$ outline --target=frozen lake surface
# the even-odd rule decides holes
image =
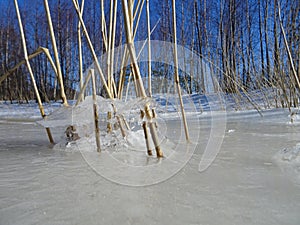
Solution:
[[[0,117],[0,225],[52,224],[192,224],[209,224],[213,225],[252,224],[271,225],[275,224],[296,225],[300,224],[300,153],[296,147],[300,140],[300,124],[296,121],[291,125],[288,111],[282,109],[263,111],[264,117],[260,117],[255,111],[231,112],[227,114],[226,130],[222,145],[216,158],[207,170],[199,172],[199,163],[204,152],[206,143],[209,137],[211,129],[210,116],[204,113],[193,116],[199,118],[199,122],[189,129],[200,129],[200,134],[196,144],[194,153],[182,169],[168,179],[153,185],[138,187],[126,186],[111,181],[100,175],[89,165],[81,152],[69,152],[53,150],[49,144],[43,127],[35,123],[35,117],[28,119],[5,116]],[[169,130],[180,129],[180,122],[176,119],[167,116],[164,121]],[[294,149],[292,157],[282,157],[287,153],[291,153],[290,149]],[[143,160],[147,158],[145,154]]]

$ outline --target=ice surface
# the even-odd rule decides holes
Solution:
[[[300,186],[300,143],[297,143],[295,146],[284,148],[274,155],[274,160],[285,173],[290,177],[292,177]]]
[[[28,120],[27,115],[39,115],[34,107],[0,104],[0,133],[0,224],[118,224],[222,224],[226,225],[237,224],[259,224],[263,225],[276,224],[299,225],[300,198],[299,155],[299,139],[300,127],[298,123],[290,123],[290,114],[288,110],[278,109],[263,110],[263,117],[259,116],[255,110],[239,111],[227,111],[227,119],[223,142],[219,153],[211,166],[201,174],[198,169],[200,161],[211,133],[213,116],[217,123],[222,116],[222,111],[208,111],[214,105],[212,99],[202,112],[190,112],[188,119],[190,129],[198,130],[198,137],[192,137],[198,142],[188,145],[183,142],[182,127],[178,113],[165,111],[164,107],[157,107],[164,125],[166,138],[162,141],[163,145],[169,146],[168,157],[159,161],[154,157],[147,157],[146,152],[139,149],[143,144],[137,141],[142,134],[138,128],[127,139],[134,144],[125,152],[122,146],[99,153],[92,151],[56,151],[49,145],[44,128],[32,121],[39,117]],[[137,182],[148,182],[157,178],[160,172],[164,179],[153,185],[139,187],[125,186]],[[64,134],[64,127],[51,130],[57,141]],[[93,134],[89,142],[83,140],[82,144],[93,146]],[[187,147],[195,145],[195,151],[189,152]],[[54,106],[50,111],[61,110],[61,106]],[[105,174],[97,172],[100,169],[104,170]],[[132,167],[124,167],[125,163]],[[10,115],[10,110],[16,113]],[[170,177],[168,171],[173,171]],[[206,100],[202,100],[202,107]],[[137,125],[134,120],[132,126]],[[80,149],[80,144],[75,145]],[[167,160],[173,156],[173,160]],[[186,163],[182,166],[182,161]]]
[[[280,151],[279,154],[279,159],[283,161],[289,162],[291,163],[300,164],[300,143],[299,143],[294,147],[290,148],[286,148]]]
[[[40,112],[39,109],[38,104],[33,101],[31,101],[27,104],[19,104],[15,102],[11,104],[7,102],[0,101],[0,118],[2,119],[15,120],[36,120],[40,118],[41,118]],[[60,103],[53,103],[49,104],[43,104],[46,115],[60,108],[63,105]]]

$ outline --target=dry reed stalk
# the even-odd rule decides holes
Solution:
[[[122,136],[124,139],[127,135],[124,128],[123,121],[121,117],[123,116],[121,115],[117,115],[117,110],[114,104],[111,104],[112,108],[113,108],[114,116],[116,117],[119,127],[121,131]]]
[[[77,5],[76,0],[72,0],[81,24],[83,29],[84,34],[87,40],[89,48],[92,54],[96,68],[100,75],[100,78],[102,82],[106,92],[107,92],[108,97],[111,99],[113,99],[113,97],[108,87],[104,76],[98,60],[93,46],[88,33],[84,22],[82,18],[78,4]]]
[[[112,79],[113,95],[115,98],[116,98],[118,94],[116,85],[115,80],[116,79]]]
[[[102,36],[104,44],[105,50],[106,52],[108,49],[107,38],[106,23],[104,9],[104,0],[101,0],[101,26],[102,24],[101,28]]]
[[[19,24],[20,29],[20,33],[22,41],[22,43],[26,65],[30,74],[31,79],[33,84],[34,89],[38,103],[40,112],[42,117],[44,118],[46,117],[43,106],[41,100],[38,90],[37,86],[33,73],[31,66],[29,62],[28,56],[27,49],[23,27],[21,17],[19,10],[18,4],[17,0],[14,0],[15,6]],[[50,143],[54,144],[54,141],[51,133],[50,128],[46,128],[46,130]]]
[[[99,122],[99,118],[97,106],[97,102],[96,87],[95,77],[94,73],[94,69],[91,69],[90,72],[92,79],[93,98],[93,110],[94,118],[95,132],[96,144],[97,148],[97,152],[99,152],[101,151],[100,140],[100,135]]]
[[[127,47],[125,44],[121,65],[120,77],[118,87],[118,93],[117,97],[120,99],[122,98],[122,94],[125,82],[125,73],[126,69],[125,66],[125,62],[126,64],[128,60],[128,56]]]
[[[125,115],[121,115],[122,119],[123,122],[127,130],[131,130],[129,125],[125,117],[123,116]]]
[[[157,115],[154,108],[152,108],[152,116],[154,121],[152,122],[154,123],[156,128],[158,128],[158,124],[156,120],[157,119]]]
[[[148,42],[148,37],[143,43],[139,50],[138,54],[137,55],[138,60],[139,58],[142,53],[144,48]],[[150,32],[150,37],[151,35],[157,26],[160,20],[158,20],[155,25]]]
[[[119,126],[119,127],[121,131],[122,137],[125,138],[127,136],[124,128],[123,122],[119,115],[116,116]]]
[[[111,85],[112,83],[111,78],[112,80],[111,73],[111,56],[112,42],[113,36],[112,38],[113,22],[113,14],[114,4],[114,0],[111,0],[110,3],[110,17],[109,26],[108,47],[107,54],[108,52],[107,63],[107,79],[108,87],[112,92],[112,88]]]
[[[52,44],[56,66],[57,76],[60,87],[61,97],[65,106],[68,106],[68,104],[65,93],[64,89],[64,85],[62,76],[60,64],[58,54],[57,48],[56,41],[53,28],[51,16],[49,7],[48,2],[48,0],[44,0],[44,5],[47,17],[49,28]]]
[[[150,143],[149,136],[147,128],[147,122],[145,121],[143,121],[142,128],[143,126],[145,141],[146,142],[147,154],[150,156],[152,156],[152,151],[150,147]]]
[[[150,142],[147,126],[147,122],[145,121],[143,121],[142,126],[144,133],[145,140],[146,144],[147,154],[150,156],[152,156],[152,151],[150,147]],[[145,113],[142,109],[140,112],[140,118],[143,119],[144,119],[145,115]]]
[[[126,67],[124,66],[128,64],[127,63],[129,59],[129,53],[127,45],[125,45],[124,50],[121,67],[122,68],[120,76],[120,80],[118,90],[118,98],[120,99],[122,98],[122,94],[125,82]],[[133,27],[133,18],[128,16],[129,26],[129,31],[130,35],[131,35]],[[122,3],[122,7],[124,19],[125,17],[125,10],[129,11],[128,10],[128,5],[126,9],[125,8],[124,3]],[[133,11],[133,8],[132,1],[128,1],[128,4],[131,10],[131,15]],[[139,1],[135,9],[135,13],[137,12],[139,4],[140,4],[140,0]],[[125,24],[125,27],[128,26],[128,24]],[[131,65],[131,71],[132,71],[132,63]],[[133,72],[132,72],[129,77],[130,78]],[[134,41],[134,36],[132,38]],[[138,93],[137,89],[136,92],[137,93]],[[135,88],[137,88],[136,85]],[[126,39],[127,41],[127,36]],[[126,23],[126,21],[124,22]]]
[[[118,98],[121,99],[122,97],[122,93],[124,88],[125,82],[125,77],[126,71],[125,62],[127,65],[127,63],[129,59],[129,55],[130,56],[126,45],[125,48],[125,52],[124,50],[125,55],[123,55],[122,64],[121,68],[123,68],[121,71],[119,84],[118,91]],[[130,65],[131,71],[128,78],[127,89],[129,88],[130,84],[130,80],[132,77],[133,76],[135,91],[137,94],[137,96],[139,96],[139,92],[134,71],[133,70],[133,65],[131,62]]]
[[[113,70],[115,62],[114,61],[114,56],[115,40],[116,30],[117,14],[117,0],[115,0],[114,7],[114,15],[113,19],[114,17],[113,28],[112,38],[111,53],[111,79],[112,83],[111,86],[112,86],[115,91],[116,89],[116,87],[114,78],[113,74],[114,74]]]
[[[127,46],[132,65],[132,70],[135,80],[137,83],[136,85],[138,93],[137,92],[137,97],[146,98],[146,94],[141,77],[139,67],[138,68],[136,53],[133,41],[133,37],[132,24],[133,23],[132,18],[132,1],[128,2],[129,6],[128,8],[127,2],[126,0],[122,0],[123,12],[125,28],[125,32],[126,36]],[[149,122],[149,127],[151,135],[156,151],[157,157],[163,157],[163,153],[159,145],[156,126],[153,122],[152,120],[153,116],[151,112],[148,103],[147,105],[146,103],[145,108],[146,117]]]
[[[300,85],[299,78],[298,78],[296,70],[293,62],[293,58],[287,41],[286,34],[284,28],[282,24],[280,5],[280,3],[278,0],[278,14],[280,25],[281,31],[283,35],[285,47],[288,55],[288,57],[293,74],[293,75],[298,87],[298,90],[300,90]]]
[[[48,59],[56,75],[57,80],[58,79],[57,74],[57,69],[53,60],[50,54],[49,49],[43,47],[39,47],[38,50],[40,49],[43,53],[44,51],[44,53]]]
[[[246,97],[249,102],[260,115],[262,118],[263,116],[263,115],[260,110],[260,107],[252,100],[250,96],[242,85],[238,84],[237,81],[233,80],[231,77],[224,73],[224,75],[225,75],[230,79],[232,79],[232,81],[236,86],[240,88],[243,93],[244,93]],[[240,91],[237,92],[240,93]]]
[[[114,61],[114,56],[115,36],[116,30],[117,10],[117,0],[113,0],[115,1],[111,1],[111,6],[110,25],[109,37],[108,48],[108,57],[107,61],[108,71],[108,86],[112,93],[114,93],[114,89],[116,89],[113,75]]]
[[[83,87],[83,67],[82,50],[82,43],[81,24],[82,23],[78,22],[77,30],[78,40],[78,47],[79,63],[79,73],[80,87],[80,91]],[[81,15],[83,14],[84,6],[84,0],[82,0],[81,5],[81,11],[80,9]],[[84,96],[81,96],[81,98],[82,100]],[[77,4],[79,4],[78,1],[79,0],[77,0]]]
[[[122,59],[121,68],[124,68],[121,71],[120,76],[118,90],[118,96],[116,96],[120,99],[122,98],[122,94],[124,87],[125,77],[125,73],[126,69],[125,66],[127,63],[129,59],[129,54],[127,48],[127,46],[125,46],[124,49],[124,51]],[[150,34],[151,35],[157,26],[160,20],[161,19],[159,19],[151,31]],[[138,23],[136,23],[135,31],[137,29]],[[144,46],[144,45],[143,45],[140,51],[141,53]],[[133,35],[133,40],[135,39],[135,35]],[[136,7],[136,11],[137,13],[137,9]],[[139,53],[137,57],[139,57]],[[146,45],[146,42],[145,43]],[[151,56],[150,57],[151,59]]]
[[[224,72],[223,72],[221,68],[215,65],[210,61],[207,61],[210,63],[215,66],[215,68],[223,74],[223,76],[224,76],[232,82],[233,82],[236,87],[238,87],[238,93],[240,94],[240,92],[244,93],[246,97],[249,102],[260,115],[262,118],[263,116],[263,115],[260,110],[260,107],[252,100],[250,96],[242,85],[241,85],[235,80],[227,74]],[[219,85],[217,85],[217,92],[220,93],[221,91],[221,89]],[[216,84],[217,82],[217,81],[215,77],[213,77],[211,78],[215,80]],[[223,103],[222,106],[223,110],[225,110],[225,108],[223,108]],[[240,88],[241,91],[239,91]]]
[[[84,94],[83,94],[87,86],[92,74],[91,73],[91,69],[90,71],[89,69],[88,74],[86,78],[82,88],[81,89],[76,102],[75,105],[76,106],[83,100]]]
[[[152,91],[151,76],[151,42],[150,35],[151,37],[150,28],[150,15],[149,4],[149,0],[147,0],[146,3],[147,22],[148,39],[148,87],[149,97],[153,96],[152,95]]]
[[[112,113],[113,112],[109,111],[107,113],[107,133],[111,133],[112,131],[112,126],[111,121],[112,117]]]
[[[137,70],[132,70],[134,85],[136,93],[137,96],[141,96],[139,84],[138,85],[136,71]],[[133,69],[134,67],[133,63],[131,63],[131,68]]]
[[[141,0],[138,0],[138,3],[137,3],[133,13],[133,19],[135,19],[138,12],[138,10],[140,6]]]
[[[139,24],[142,11],[145,0],[143,0],[138,13],[138,18],[137,19],[136,26],[134,28],[133,37],[135,37],[137,32],[138,26]],[[135,18],[134,16],[134,18],[133,21]],[[133,39],[134,41],[134,38]]]
[[[133,15],[134,5],[134,1],[136,0],[127,0],[128,4],[128,10],[127,10],[129,14],[129,21],[131,34],[134,32],[132,32],[133,30],[133,25],[134,19]]]
[[[174,79],[177,90],[180,103],[182,117],[184,125],[186,140],[189,141],[189,133],[186,118],[185,112],[183,104],[182,96],[181,91],[179,80],[178,69],[178,64],[177,47],[177,43],[176,24],[176,11],[175,0],[172,0],[173,16],[173,23],[174,41],[174,66],[175,68]]]
[[[132,13],[130,17],[129,12],[127,2],[126,0],[122,0],[123,4],[123,9],[124,19],[126,34],[127,46],[131,60],[133,68],[133,72],[137,82],[138,91],[139,93],[139,97],[146,97],[146,94],[142,81],[139,68],[137,62],[136,54],[134,46],[132,33],[130,25],[130,18],[132,17]]]
[[[149,104],[146,104],[145,109],[145,114],[148,121],[148,124],[150,131],[151,136],[155,147],[156,153],[156,154],[158,158],[163,157],[163,153],[161,149],[159,144],[159,140],[157,134],[157,130],[156,123],[151,119],[153,118],[152,111],[150,109]]]
[[[125,103],[127,101],[128,93],[129,93],[129,89],[132,77],[132,70],[129,75],[128,82],[126,90],[125,99]]]
[[[43,47],[39,47],[35,52],[30,55],[28,55],[28,60],[29,60],[37,56],[42,53],[45,53],[50,63],[53,68],[56,75],[57,75],[56,71],[56,67],[55,64],[52,59],[48,49]],[[26,63],[26,60],[23,60],[20,62],[11,69],[6,72],[5,74],[0,77],[0,84],[14,71],[19,68],[19,67],[25,63]]]

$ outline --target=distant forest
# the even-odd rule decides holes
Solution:
[[[216,77],[224,93],[237,93],[242,91],[274,89],[278,95],[283,96],[285,104],[297,104],[295,98],[298,94],[300,74],[300,0],[294,0],[197,0],[176,0],[177,33],[177,44],[184,46],[197,54],[211,65],[211,71]],[[14,100],[27,101],[35,98],[31,80],[25,63],[2,80],[3,76],[24,59],[22,44],[14,1],[6,0],[0,0],[0,100]],[[78,18],[72,0],[48,0],[49,4],[56,41],[66,96],[71,100],[78,89],[79,81],[78,47]],[[48,48],[52,57],[53,49],[43,1],[31,0],[18,0],[19,4],[29,56],[41,47]],[[96,53],[99,56],[105,52],[105,45],[103,39],[103,30],[109,31],[110,16],[110,1],[104,0],[89,0],[84,3],[83,17]],[[151,29],[155,27],[151,36],[151,40],[158,40],[171,42],[175,39],[172,27],[172,0],[149,0]],[[40,54],[29,60],[37,83],[38,89],[44,101],[60,100],[60,88],[57,82],[55,72],[44,54]],[[207,93],[203,71],[195,71],[187,77],[184,73],[180,73],[180,81],[186,93]],[[147,32],[146,0],[135,0],[133,10],[137,15],[133,23],[137,24],[139,8],[141,12],[137,31],[134,41],[147,40]],[[126,42],[122,5],[122,1],[117,1],[116,39],[114,45],[119,46]],[[85,37],[82,38],[83,60],[83,71],[93,62]],[[173,75],[168,71],[163,70],[152,63],[153,80],[157,76],[163,76],[171,80]],[[148,76],[146,68],[141,76]],[[187,63],[192,67],[192,62],[187,59]],[[119,78],[116,74],[115,79],[117,83]],[[103,23],[103,13],[106,23]]]

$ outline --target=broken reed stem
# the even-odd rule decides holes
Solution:
[[[127,130],[131,130],[129,125],[125,117],[123,116],[125,115],[121,115],[122,119],[123,122]]]
[[[43,106],[41,100],[38,90],[37,86],[33,73],[31,66],[29,62],[28,56],[26,43],[24,34],[23,27],[20,14],[17,0],[14,0],[15,6],[19,24],[22,43],[26,65],[30,74],[31,79],[33,84],[34,89],[38,103],[40,112],[42,117],[44,118],[46,117]],[[46,130],[50,143],[53,144],[54,142],[50,129],[51,128],[46,128]]]
[[[176,21],[176,11],[175,0],[172,0],[173,16],[173,23],[174,41],[174,64],[175,69],[174,78],[175,84],[177,88],[178,95],[180,103],[182,117],[184,125],[186,140],[189,141],[189,133],[186,118],[185,112],[183,104],[182,96],[181,91],[179,80],[178,69],[178,61],[177,50],[177,46]]]
[[[38,51],[39,49],[43,52],[44,52],[48,59],[56,75],[56,80],[58,79],[57,74],[57,70],[54,62],[51,56],[48,48],[40,47],[39,46]]]
[[[142,126],[144,132],[145,142],[146,142],[147,154],[150,156],[152,156],[152,151],[150,147],[150,143],[148,131],[147,126],[147,122],[145,121],[143,121]],[[142,120],[143,120],[145,116],[145,113],[142,109],[140,112],[140,116]]]
[[[148,103],[145,107],[145,114],[148,121],[148,125],[150,130],[151,138],[152,136],[153,143],[155,147],[157,157],[163,157],[163,153],[161,149],[159,144],[159,140],[157,135],[157,131],[156,127],[155,122],[152,121],[153,115],[150,113],[153,111],[151,111]]]
[[[119,117],[122,115],[117,115],[117,110],[114,104],[111,104],[111,106],[112,106],[115,118],[116,118],[119,125],[119,127],[121,131],[122,136],[124,139],[127,135],[125,131],[123,123],[122,118]]]
[[[147,127],[147,122],[145,121],[143,121],[142,127],[143,127],[145,139],[147,151],[147,154],[150,156],[152,156],[152,151],[150,147],[150,143],[149,138]]]
[[[99,152],[101,151],[100,140],[100,135],[99,122],[99,118],[97,106],[97,100],[96,89],[96,85],[94,73],[94,69],[91,69],[90,72],[92,79],[93,98],[93,110],[94,118],[95,132],[96,144],[97,148],[97,152]]]
[[[53,28],[51,16],[49,7],[48,2],[48,0],[44,0],[44,5],[47,17],[49,28],[52,44],[54,55],[56,66],[57,76],[60,87],[61,97],[65,106],[68,106],[68,104],[65,93],[64,89],[64,85],[62,76],[60,62],[59,60],[57,48],[56,41]]]
[[[112,113],[113,112],[109,111],[107,113],[107,133],[111,133],[112,131],[112,126],[111,121],[112,117]]]
[[[28,55],[28,60],[32,59],[33,58],[44,52],[48,59],[50,63],[53,68],[56,75],[57,76],[56,68],[55,64],[52,59],[51,57],[48,49],[43,47],[39,47],[35,52],[30,55]],[[14,71],[19,68],[19,67],[25,63],[26,63],[26,60],[23,60],[20,62],[11,69],[7,71],[4,75],[1,76],[0,80],[0,84]]]
[[[93,46],[86,28],[84,21],[83,21],[81,13],[78,5],[76,2],[76,0],[72,0],[81,24],[83,29],[84,34],[87,40],[89,48],[92,54],[93,59],[97,70],[99,72],[101,81],[102,82],[106,92],[107,92],[108,97],[111,99],[113,99],[113,97],[107,85],[103,72],[101,68],[97,57]]]
[[[152,108],[152,116],[154,120],[153,122],[155,123],[155,127],[158,128],[158,124],[156,120],[157,116],[154,108]]]
[[[122,137],[125,138],[126,136],[126,132],[125,132],[122,120],[118,114],[116,117],[121,131]]]
[[[51,131],[49,127],[47,127],[46,130],[49,141],[51,144],[54,144],[54,141]]]

